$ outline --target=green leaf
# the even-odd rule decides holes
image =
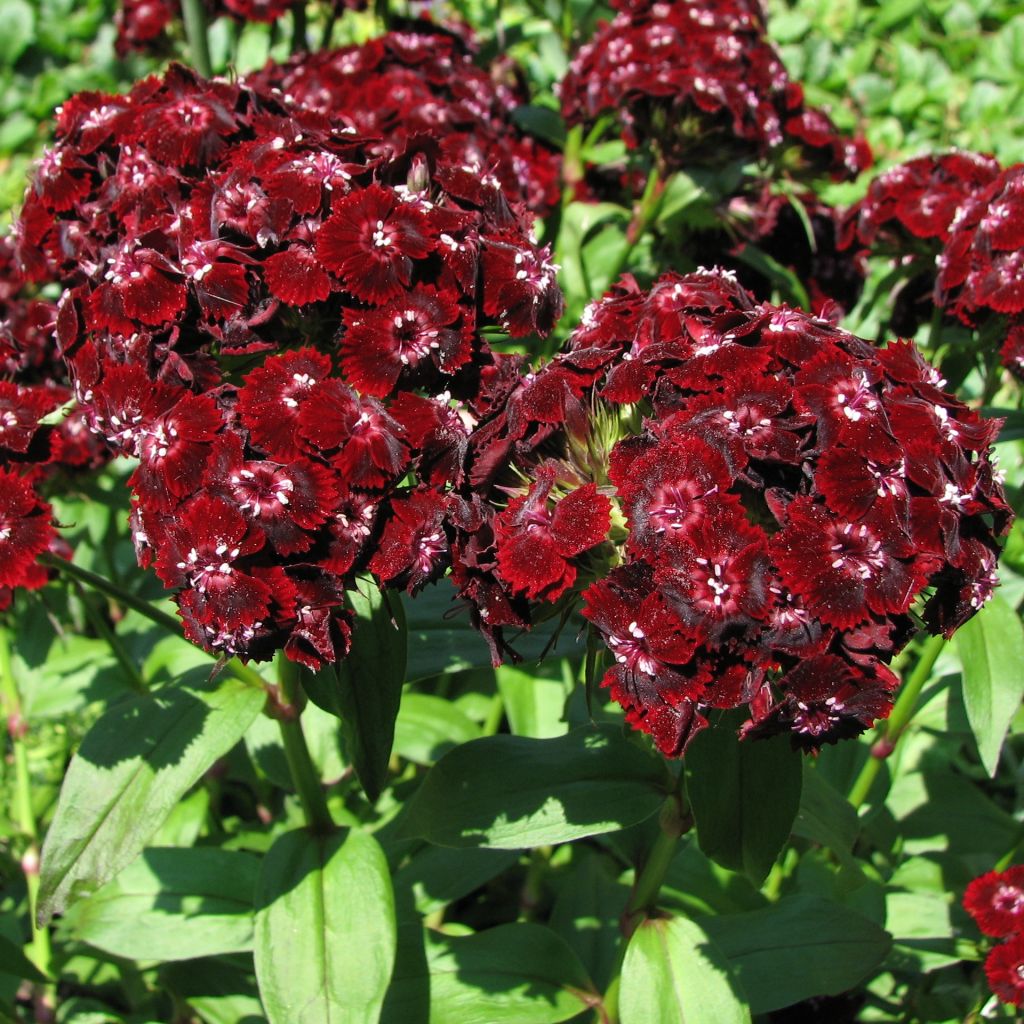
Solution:
[[[476,724],[462,711],[448,700],[428,694],[410,693],[404,696],[396,723],[394,749],[401,756],[418,764],[431,765],[449,749],[479,737],[480,731]]]
[[[849,854],[859,833],[859,827],[856,811],[846,798],[833,787],[816,768],[814,761],[804,760],[802,790],[799,811],[793,825],[793,833],[828,847],[839,854]]]
[[[562,737],[541,740],[505,735],[482,738],[453,749],[432,767],[408,806],[400,828],[405,836],[418,836],[438,845],[458,847],[471,846],[514,849],[557,843],[618,830],[646,819],[660,807],[665,795],[665,770],[662,762],[623,738],[619,729],[585,727]]]
[[[642,922],[630,940],[622,970],[619,1004],[621,1024],[700,1024],[705,1021],[713,1021],[717,1024],[749,1024],[751,1019],[745,996],[735,978],[723,953],[697,924],[684,918],[654,918]]]
[[[455,849],[424,844],[392,878],[396,893],[406,889],[412,894],[417,911],[422,914],[429,914],[469,894],[514,864],[518,858],[517,852],[482,848]]]
[[[768,908],[747,913],[703,919],[701,923],[732,964],[747,996],[752,1014],[766,1013],[815,996],[840,994],[854,987],[872,973],[885,958],[891,947],[891,936],[864,916],[844,906],[813,896],[788,896]]]
[[[222,956],[168,964],[160,970],[160,984],[190,1006],[205,1024],[263,1024],[266,1020],[258,996],[252,969],[252,956],[246,956],[247,964],[238,956]]]
[[[687,790],[695,820],[700,847],[708,857],[725,867],[743,872],[758,885],[765,878],[790,834],[800,803],[802,780],[802,754],[794,750],[786,737],[780,736],[765,740],[740,741],[730,726],[737,723],[737,716],[727,716],[723,722],[698,734],[687,751],[684,763],[687,774]]]
[[[429,1021],[433,1024],[554,1024],[575,1017],[600,1000],[586,972],[569,946],[550,930],[535,923],[505,924],[470,936],[451,937],[428,932],[425,936],[426,954],[425,962],[398,968],[389,998],[386,1021],[401,1024],[422,1019],[417,1010],[426,989],[429,993]]]
[[[605,989],[618,966],[617,958],[621,935],[619,923],[628,901],[630,891],[628,886],[612,877],[603,865],[604,858],[583,845],[572,847],[572,866],[559,886],[550,917],[550,927],[567,941],[588,969],[599,988]]]
[[[520,667],[505,665],[495,670],[496,681],[512,732],[517,735],[543,739],[566,734],[568,730],[565,714],[565,706],[573,684],[571,675],[567,680],[561,670],[563,662],[553,660],[531,671],[525,671]]]
[[[968,719],[983,763],[990,776],[995,776],[1006,731],[1024,696],[1024,628],[1014,609],[996,594],[981,611],[959,629],[955,636],[956,645],[962,666],[963,696]]]
[[[248,854],[211,848],[150,848],[112,881],[70,909],[62,924],[74,937],[108,953],[133,959],[170,961],[251,950],[253,937],[253,899],[260,861]]]
[[[512,111],[512,119],[515,124],[529,134],[545,141],[558,149],[564,148],[566,136],[566,126],[561,114],[556,110],[547,107],[535,106],[521,106]]]
[[[35,28],[35,17],[32,5],[25,0],[3,0],[0,4],[0,20],[3,26],[3,31],[0,35],[0,67],[12,67],[33,39]]]
[[[264,706],[265,693],[228,676],[211,680],[195,673],[155,695],[135,697],[111,708],[94,723],[69,767],[42,853],[39,904],[39,919],[44,922],[76,900],[97,890],[136,857],[185,793],[213,763],[235,745]]]
[[[47,979],[31,961],[25,955],[21,947],[5,937],[0,935],[0,976],[4,975],[17,980],[25,980],[37,983],[45,983]]]
[[[385,786],[406,669],[407,637],[403,608],[399,600],[387,600],[376,584],[364,581],[361,589],[348,593],[355,615],[351,651],[337,666],[326,668],[316,675],[302,673],[303,683],[309,696],[320,708],[340,716],[348,756],[369,799],[375,802]]]
[[[314,836],[304,831],[292,831],[279,837],[265,857],[258,884],[256,901],[255,966],[261,996],[270,1024],[376,1024],[393,969],[396,941],[394,902],[386,859],[375,838],[365,833],[353,830],[327,837]]]
[[[413,682],[447,673],[477,668],[491,668],[492,663],[489,648],[478,631],[472,625],[464,609],[453,603],[455,592],[449,581],[442,581],[427,588],[413,599],[405,602],[409,646],[406,682]],[[557,618],[552,618],[520,636],[507,636],[523,659],[522,668],[539,658],[549,647],[548,656],[552,658],[579,650],[575,644],[575,629],[567,626],[556,639],[553,634],[557,626]]]

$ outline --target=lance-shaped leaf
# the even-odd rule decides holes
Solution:
[[[646,819],[658,809],[665,798],[667,774],[663,762],[623,737],[618,729],[585,727],[561,737],[542,739],[502,735],[473,740],[446,753],[430,770],[407,809],[402,824],[402,832],[446,847],[476,846],[513,849],[557,843],[618,830]]]
[[[405,1024],[426,1019],[437,1024],[551,1024],[575,1018],[588,1008],[598,1005],[601,1000],[578,957],[563,939],[547,928],[530,922],[497,926],[473,935],[453,937],[430,932],[422,934],[423,953],[398,964],[383,1020],[385,1024]]]
[[[756,883],[763,881],[790,834],[800,803],[802,780],[801,756],[783,735],[766,740],[740,741],[728,723],[736,724],[736,716],[728,716],[715,728],[706,729],[694,739],[686,754],[687,790],[695,820],[700,847],[706,855],[724,867],[744,872]]]
[[[959,629],[955,638],[962,665],[963,695],[967,715],[983,764],[990,775],[995,775],[1006,731],[1024,696],[1024,627],[1012,607],[997,594],[976,616]]]
[[[642,922],[630,940],[622,970],[619,1007],[621,1024],[700,1024],[706,1020],[718,1024],[749,1024],[751,1019],[745,996],[723,953],[698,924],[683,918],[654,918]]]
[[[385,786],[406,669],[407,633],[402,604],[396,599],[387,600],[375,584],[365,580],[348,595],[355,614],[351,651],[336,667],[326,668],[314,676],[303,672],[303,682],[308,695],[319,707],[340,717],[347,752],[362,786],[370,800],[376,800]]]
[[[88,732],[68,770],[42,853],[39,906],[39,919],[44,922],[79,898],[93,892],[133,861],[187,791],[222,756],[236,744],[266,703],[264,691],[225,675],[211,681],[203,669],[153,695],[138,696],[118,704],[102,715]]]
[[[766,1013],[815,996],[840,994],[856,986],[877,968],[892,947],[891,936],[868,918],[845,906],[810,895],[788,896],[771,907],[746,913],[705,918],[701,924],[730,961],[750,1001],[751,1013]]]
[[[302,831],[288,832],[277,839],[265,858],[257,888],[256,906],[255,963],[261,998],[270,1024],[373,1024],[377,1023],[394,964],[396,941],[394,901],[385,856],[375,838],[365,833],[353,830],[325,837]]]
[[[72,907],[63,922],[75,937],[106,952],[131,959],[172,961],[251,950],[253,939],[253,901],[259,861],[249,853],[204,847],[188,848],[149,848],[120,874],[94,894]]]

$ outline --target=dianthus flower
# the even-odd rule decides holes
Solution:
[[[577,52],[560,87],[563,113],[568,123],[592,125],[605,114],[619,116],[628,144],[654,143],[669,170],[700,164],[719,165],[736,157],[759,158],[792,146],[817,170],[840,178],[853,177],[870,161],[866,144],[842,139],[827,115],[804,104],[802,87],[790,79],[766,33],[764,11],[756,0],[658,2],[654,0],[633,0],[616,4],[620,12]]]
[[[474,64],[469,43],[424,21],[421,31],[393,32],[362,44],[295,57],[284,65],[270,64],[246,80],[259,90],[278,89],[299,106],[328,115],[363,135],[381,140],[370,151],[389,153],[412,137],[425,134],[437,140],[448,163],[477,178],[500,182],[506,195],[523,199],[536,212],[544,216],[560,202],[560,155],[520,131],[512,120],[512,111],[529,100],[516,78],[515,68],[499,60],[489,75]]]
[[[470,438],[467,478],[475,491],[514,495],[498,515],[468,514],[456,526],[452,576],[500,653],[500,628],[530,614],[519,600],[566,600],[580,564],[595,581],[583,591],[584,611],[615,659],[603,680],[634,725],[651,733],[662,752],[678,756],[713,708],[749,707],[745,736],[786,731],[807,748],[859,733],[888,712],[897,680],[887,664],[913,633],[915,615],[931,630],[948,635],[985,603],[995,585],[996,539],[1012,519],[989,451],[999,423],[983,420],[942,389],[938,376],[907,342],[881,350],[803,311],[757,303],[727,273],[700,271],[686,276],[666,274],[646,293],[629,280],[588,309],[564,351],[542,370],[523,379]],[[583,513],[573,516],[582,539],[562,553],[553,542],[559,508],[578,494]],[[506,532],[528,512],[539,544],[510,544]],[[599,496],[610,501],[612,533],[595,503]],[[555,490],[564,495],[553,514],[540,499]]]
[[[1020,1007],[1024,1005],[1024,934],[1013,934],[1007,941],[995,946],[989,953],[985,962],[985,973],[990,987],[995,995],[1004,1003]]]
[[[773,192],[768,184],[756,196],[737,196],[729,202],[726,215],[737,239],[716,260],[734,271],[747,289],[758,295],[769,295],[777,283],[756,270],[756,262],[745,258],[749,246],[790,270],[806,290],[810,311],[829,319],[838,319],[856,305],[864,286],[863,262],[840,250],[838,244],[841,221],[840,212],[806,191],[794,196]]]
[[[936,284],[936,263],[949,241],[952,226],[957,223],[960,209],[993,182],[1000,172],[999,163],[989,156],[965,151],[952,151],[941,154],[918,157],[885,171],[872,182],[865,197],[846,213],[841,231],[840,244],[843,248],[859,247],[858,259],[868,252],[890,257],[901,269],[902,280],[894,291],[894,299],[889,321],[893,329],[901,334],[913,334],[919,325],[931,318]]]
[[[980,316],[993,313],[1019,316],[1024,310],[1024,164],[1017,164],[1005,170],[983,188],[976,190],[960,208],[950,227],[948,242],[939,260],[937,291],[939,301],[967,323],[975,323]]]
[[[968,886],[963,899],[964,907],[974,919],[983,933],[987,935],[1002,938],[1017,932],[1024,932],[1024,866],[1013,866],[1001,872],[992,871],[972,880]]]
[[[60,112],[57,144],[43,159],[19,223],[19,254],[27,272],[60,280],[66,287],[56,315],[58,337],[89,427],[115,453],[133,457],[131,527],[140,564],[153,566],[178,603],[186,635],[208,649],[262,659],[279,649],[312,668],[344,656],[351,630],[344,596],[356,573],[373,572],[385,584],[415,589],[447,571],[452,530],[445,519],[449,488],[461,482],[469,429],[491,399],[490,379],[500,361],[482,340],[481,327],[502,326],[516,337],[549,330],[562,309],[549,252],[532,240],[532,218],[518,192],[507,195],[496,178],[480,180],[447,160],[437,143],[420,135],[386,146],[337,119],[239,84],[202,80],[174,66],[161,78],[146,79],[124,97],[85,95],[73,98]]]

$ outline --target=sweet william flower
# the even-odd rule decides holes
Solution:
[[[996,996],[1004,1003],[1016,1006],[1024,1006],[1024,934],[1013,934],[1008,940],[994,947],[989,953],[985,962],[985,973],[990,987]]]
[[[1001,938],[1020,932],[1024,934],[1024,866],[1013,866],[1001,872],[991,871],[971,881],[966,890],[963,900],[964,907],[968,911],[984,934]]]
[[[551,471],[541,468],[526,495],[514,498],[496,518],[494,529],[499,574],[513,589],[530,599],[556,600],[572,585],[576,577],[576,569],[570,560],[602,542],[610,527],[610,502],[592,483],[576,489],[555,501],[552,509],[548,504],[554,480]]]
[[[46,571],[35,562],[36,557],[47,550],[56,538],[50,506],[41,500],[29,482],[11,470],[0,467],[0,588],[38,588],[46,582]],[[0,602],[6,605],[10,599],[9,593],[3,592],[0,596]]]
[[[992,594],[998,539],[1012,516],[993,468],[990,448],[998,429],[943,391],[937,374],[905,343],[881,350],[808,313],[754,301],[727,273],[702,270],[687,276],[667,274],[644,293],[628,280],[589,308],[563,351],[540,371],[522,379],[498,410],[487,410],[470,439],[468,479],[474,487],[515,495],[495,520],[456,522],[452,575],[463,596],[474,603],[495,651],[502,652],[495,588],[535,603],[561,599],[576,585],[579,559],[555,559],[547,497],[550,479],[608,497],[620,564],[582,590],[583,613],[604,638],[614,662],[602,680],[634,725],[650,733],[663,753],[677,757],[708,720],[708,709],[747,706],[750,716],[740,732],[750,739],[782,731],[807,750],[859,733],[889,712],[897,680],[886,664],[914,633],[916,616],[932,631],[950,634]],[[652,634],[639,611],[657,602],[667,634]],[[543,541],[527,547],[526,524]],[[472,549],[473,571],[460,565]]]
[[[187,636],[211,650],[262,660],[281,650],[312,668],[345,656],[352,624],[343,599],[359,573],[375,572],[383,585],[415,590],[445,571],[449,557],[449,490],[465,483],[469,432],[486,409],[501,403],[521,364],[491,352],[480,329],[507,323],[521,331],[550,327],[562,304],[545,252],[531,239],[532,218],[517,187],[506,195],[500,178],[454,165],[431,132],[382,139],[363,136],[336,114],[308,110],[283,95],[223,81],[206,82],[179,67],[138,84],[127,97],[81,96],[65,105],[50,163],[29,193],[14,250],[27,270],[65,285],[54,325],[86,423],[114,452],[134,457],[132,531],[140,564],[151,565],[175,596]],[[494,243],[537,270],[539,280],[495,270],[492,288],[483,256]],[[414,34],[400,47],[404,60],[429,62],[429,48]],[[477,582],[498,595],[493,551],[479,551],[487,569]],[[16,436],[18,412],[2,420]],[[461,96],[469,118],[474,96]]]

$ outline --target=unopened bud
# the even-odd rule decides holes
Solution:
[[[887,759],[893,752],[895,748],[894,744],[890,739],[883,737],[875,742],[871,748],[871,756],[879,760]]]
[[[21,858],[21,868],[26,877],[38,876],[40,863],[38,852],[34,846],[30,846]]]
[[[426,191],[430,184],[430,174],[426,159],[422,154],[416,154],[413,158],[407,178],[407,189],[413,193],[421,193]]]

